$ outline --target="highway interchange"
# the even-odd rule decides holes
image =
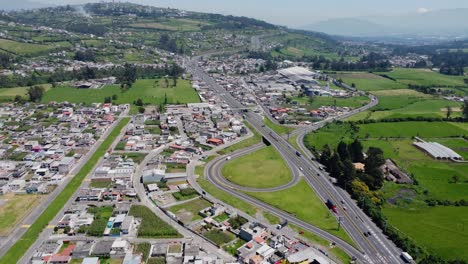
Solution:
[[[218,188],[259,208],[263,209],[304,229],[335,243],[349,254],[357,258],[360,263],[405,263],[400,257],[401,250],[394,245],[359,207],[355,203],[346,192],[331,183],[327,173],[320,170],[320,164],[312,160],[312,155],[304,146],[302,140],[305,134],[321,127],[334,120],[324,120],[306,128],[299,129],[291,134],[298,135],[297,139],[301,149],[308,155],[297,155],[298,151],[286,140],[265,125],[260,115],[248,111],[244,115],[246,121],[268,141],[283,157],[293,172],[293,180],[289,185],[297,181],[298,170],[304,178],[324,203],[329,199],[337,206],[339,211],[336,217],[351,238],[357,244],[358,250],[340,239],[272,206],[261,202],[243,193],[245,189],[234,186],[222,177],[220,170],[226,158],[222,157],[214,160],[205,167],[205,177]],[[217,92],[224,101],[233,109],[241,109],[245,106],[240,103],[228,92],[198,66],[198,56],[185,65],[190,73]],[[378,104],[377,98],[370,96],[371,102],[362,108],[356,109],[340,117],[341,119],[366,110]],[[368,232],[372,233],[370,237],[364,236]]]

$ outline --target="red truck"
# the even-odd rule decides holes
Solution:
[[[327,207],[333,211],[334,213],[338,213],[338,211],[336,206],[329,198],[326,203]]]

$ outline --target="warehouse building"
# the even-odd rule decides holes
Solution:
[[[460,160],[464,159],[461,156],[451,149],[440,144],[436,142],[414,142],[413,145],[427,153],[435,159],[442,160]]]

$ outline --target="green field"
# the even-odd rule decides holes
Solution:
[[[416,241],[418,245],[426,247],[433,253],[450,258],[466,258],[461,241],[467,241],[467,234],[463,232],[454,236],[455,230],[463,219],[468,218],[468,211],[460,207],[441,206],[433,208],[427,206],[425,200],[430,199],[456,201],[468,199],[468,174],[468,164],[459,164],[451,162],[436,161],[412,145],[412,137],[419,135],[425,140],[438,142],[452,148],[463,156],[467,157],[468,142],[460,136],[467,135],[468,127],[467,123],[432,122],[399,122],[397,123],[377,123],[358,125],[359,131],[353,131],[350,124],[332,124],[314,133],[307,135],[305,143],[320,149],[326,142],[334,148],[340,140],[348,141],[360,136],[365,149],[369,147],[378,147],[382,149],[386,158],[390,158],[405,171],[413,175],[419,184],[411,186],[386,183],[382,192],[387,201],[398,201],[385,204],[384,215],[389,218],[389,223],[402,231]],[[458,182],[453,181],[454,176],[458,177]]]
[[[341,238],[351,244],[353,244],[352,240],[351,240],[343,229],[338,230],[338,224],[333,214],[317,196],[309,186],[305,180],[301,180],[298,184],[288,189],[276,192],[264,193],[247,193],[250,195],[264,202],[272,205],[305,221]]]
[[[29,97],[27,93],[27,90],[31,87],[16,87],[12,88],[0,88],[0,100],[12,100],[17,95],[19,95],[25,98],[27,98]],[[45,84],[40,86],[44,87],[47,92],[51,87],[51,85],[49,84]]]
[[[218,230],[211,230],[204,233],[203,234],[205,237],[212,241],[219,246],[220,246],[234,240],[235,239],[235,235],[229,232],[225,231],[225,232]]]
[[[468,241],[468,216],[466,207],[448,207],[444,206],[428,208],[422,208],[414,206],[405,208],[386,206],[383,211],[391,223],[411,238],[415,240],[422,246],[426,248],[431,252],[436,252],[442,257],[449,259],[461,258],[468,261],[468,251],[465,249]]]
[[[286,134],[293,131],[295,129],[293,128],[282,125],[274,123],[268,118],[264,118],[264,122],[266,126],[267,126],[271,129],[277,133],[281,135],[284,134]]]
[[[138,99],[142,99],[144,104],[157,105],[163,104],[166,95],[168,104],[187,103],[193,103],[200,102],[198,94],[191,86],[190,81],[179,79],[176,87],[171,87],[166,88],[163,79],[141,79],[136,81],[134,85],[126,91],[122,91],[118,85],[112,85],[106,86],[101,89],[80,89],[68,87],[61,87],[53,88],[46,92],[42,98],[42,102],[58,101],[56,102],[67,101],[73,103],[82,103],[89,104],[97,102],[104,102],[105,97],[111,97],[116,94],[118,98],[112,103],[119,104],[131,104]]]
[[[133,204],[128,214],[141,219],[141,223],[138,229],[138,237],[149,238],[177,238],[181,237],[177,230],[169,224],[165,222],[157,216],[148,208],[146,206]]]
[[[341,73],[333,74],[334,78],[343,80],[343,82],[349,85],[355,84],[358,90],[369,91],[381,90],[402,89],[407,88],[406,84],[399,83],[383,77],[371,73],[357,72],[349,73],[351,72],[339,72]]]
[[[305,107],[308,109],[316,109],[322,106],[332,106],[343,107],[358,108],[370,102],[369,98],[365,96],[358,96],[347,98],[339,98],[320,96],[313,97],[312,104],[308,97],[296,97],[292,98],[291,97],[292,101],[297,101],[300,105]]]
[[[461,76],[452,76],[440,74],[432,71],[428,69],[415,69],[397,68],[390,72],[384,72],[378,74],[384,74],[392,78],[397,80],[400,84],[409,84],[427,86],[465,86],[464,81],[465,77]]]
[[[199,211],[208,207],[211,206],[211,203],[204,199],[200,198],[200,199],[193,200],[182,204],[173,206],[167,209],[171,212],[178,216],[181,221],[185,223],[189,223],[196,220],[202,218],[198,214]]]
[[[172,19],[168,19],[161,21],[157,22],[153,21],[143,22],[137,23],[130,25],[131,27],[148,29],[152,29],[170,31],[200,31],[202,26],[209,25],[209,23],[203,21],[188,19],[176,19],[170,18]]]
[[[269,188],[281,186],[287,184],[292,178],[291,172],[279,153],[275,150],[273,146],[269,146],[244,156],[232,160],[226,163],[222,170],[223,177],[236,184],[242,186],[258,188]]]
[[[4,39],[0,39],[0,49],[3,50],[16,54],[21,55],[35,55],[48,52],[54,49],[54,47],[50,45],[45,45],[26,43],[9,40]]]
[[[97,163],[99,159],[103,156],[123,128],[129,122],[130,118],[125,118],[120,122],[97,150],[91,157],[90,159],[72,179],[61,193],[54,199],[40,216],[36,220],[23,235],[6,253],[0,260],[0,263],[17,263],[22,256],[35,241],[39,235],[60,210],[78,188],[84,179],[91,171]]]
[[[244,125],[245,124],[253,134],[253,136],[235,144],[223,149],[217,152],[221,155],[222,155],[233,152],[237,150],[239,150],[260,143],[262,138],[260,134],[247,123],[245,121]]]

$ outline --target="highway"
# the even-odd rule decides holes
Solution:
[[[279,135],[264,125],[262,117],[250,112],[246,112],[245,118],[253,128],[259,132],[264,138],[270,142],[288,163],[292,170],[298,170],[302,171],[307,182],[313,188],[315,192],[324,203],[329,199],[338,207],[339,212],[336,216],[353,241],[357,244],[361,252],[353,251],[341,241],[329,236],[329,240],[336,242],[342,248],[349,253],[354,252],[352,255],[357,257],[363,263],[403,263],[403,260],[399,258],[401,251],[390,241],[383,234],[361,210],[350,197],[339,188],[330,183],[329,177],[319,169],[319,164],[303,156],[296,155],[297,151],[294,147]],[[188,71],[201,80],[219,94],[221,98],[233,109],[242,109],[243,105],[238,101],[197,65],[197,58],[196,58],[187,63]],[[255,199],[243,195],[235,190],[223,185],[215,180],[211,182],[218,187],[256,206],[267,210],[268,211],[323,237],[327,235],[302,221],[275,208],[267,205]],[[321,127],[334,120],[325,120],[306,128],[300,129],[295,133],[301,137],[308,132]],[[370,108],[378,103],[377,99],[371,96],[371,103],[359,109],[357,109],[339,118],[345,118]],[[211,179],[212,174],[218,174],[219,170],[213,167],[214,162],[207,166],[206,171]],[[373,235],[368,238],[363,234],[369,232]],[[348,210],[343,210],[344,206]]]

